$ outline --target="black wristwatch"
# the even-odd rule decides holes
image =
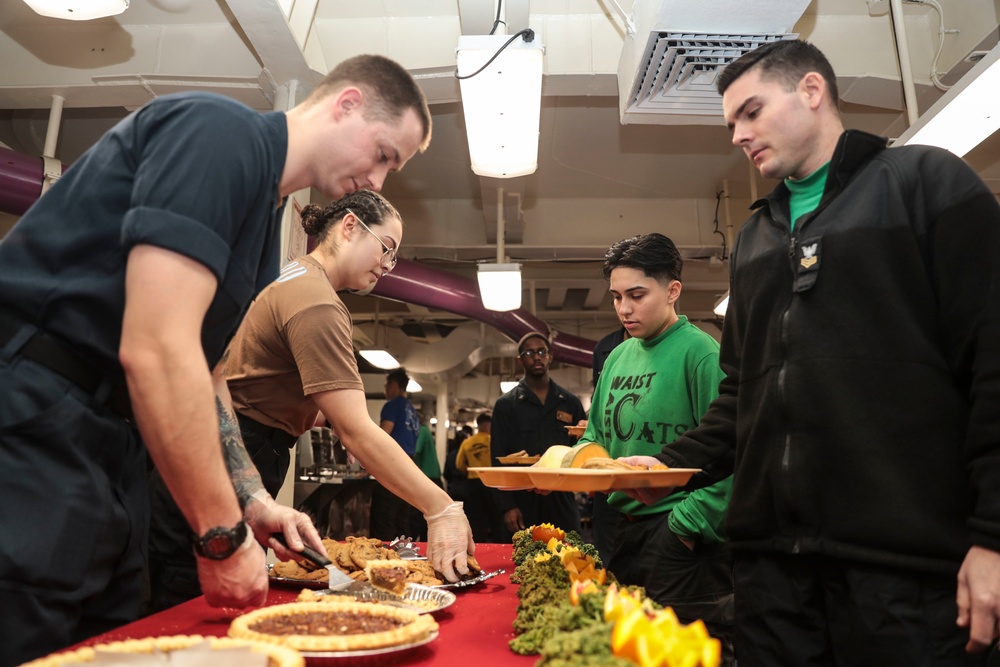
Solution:
[[[233,528],[217,527],[212,528],[200,536],[192,534],[191,538],[193,549],[198,556],[214,560],[223,560],[231,556],[246,540],[248,528],[245,522],[241,521]]]

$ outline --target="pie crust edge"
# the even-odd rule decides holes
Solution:
[[[271,643],[301,651],[346,651],[385,648],[413,643],[425,638],[438,629],[438,625],[430,615],[422,615],[410,610],[386,605],[348,601],[326,601],[322,602],[294,602],[257,609],[235,619],[230,626],[228,634],[232,637]],[[353,635],[272,635],[250,629],[253,624],[265,619],[280,616],[316,612],[329,613],[339,611],[370,616],[380,616],[405,621],[404,625],[385,631]]]

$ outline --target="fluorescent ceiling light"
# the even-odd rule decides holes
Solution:
[[[936,146],[947,149],[961,158],[977,145],[1000,129],[1000,53],[1000,44],[989,52],[933,105],[905,132],[897,139],[894,145],[918,144]]]
[[[484,308],[495,311],[508,311],[518,309],[521,305],[522,294],[520,264],[514,263],[500,263],[494,264],[484,263],[478,265],[478,280],[481,298]]]
[[[81,21],[94,19],[117,15],[129,8],[129,0],[23,0],[29,7],[40,15],[48,17]]]
[[[713,310],[716,315],[720,317],[724,317],[727,311],[728,306],[730,298],[729,292],[727,291],[715,306]]]
[[[476,175],[499,178],[511,178],[533,173],[537,167],[537,160],[543,60],[543,46],[536,41],[526,42],[519,36],[501,51],[502,46],[512,37],[507,35],[483,35],[479,36],[460,36],[457,52],[457,76],[466,77],[480,70],[499,50],[497,57],[479,73],[460,81],[472,169]]]
[[[512,390],[518,385],[519,381],[517,380],[511,380],[509,381],[501,381],[500,386],[502,393],[506,393]]]
[[[386,370],[396,369],[400,367],[399,363],[387,350],[381,349],[363,349],[359,351],[359,355],[375,367]]]

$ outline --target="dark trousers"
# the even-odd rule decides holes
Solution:
[[[986,664],[986,655],[969,655],[964,650],[969,630],[957,627],[956,580],[954,576],[936,576],[818,556],[738,552],[735,569],[736,599],[736,649],[741,667],[860,667],[890,665],[897,667],[961,667]]]
[[[141,595],[141,578],[148,523],[148,505],[145,482],[146,452],[134,427],[70,381],[44,367],[11,353],[10,347],[0,350],[0,611],[0,666],[17,665],[138,618]]]
[[[602,560],[605,564],[609,563],[612,556],[616,537],[617,526],[620,514],[616,509],[608,505],[607,501],[608,495],[600,492],[594,492],[593,497],[593,505],[591,525],[594,545],[597,549]]]
[[[400,498],[396,496],[376,481],[372,487],[371,510],[369,524],[369,536],[380,539],[387,542],[401,536],[413,537],[414,527],[414,513],[418,511]]]
[[[472,478],[468,480],[468,497],[464,504],[464,508],[472,530],[474,539],[478,543],[499,543],[507,540],[507,533],[504,527],[501,513],[495,503],[493,495],[479,478]]]
[[[631,521],[621,514],[618,522],[615,547],[608,568],[622,584],[645,586],[647,596],[659,603],[672,608],[681,622],[687,624],[699,619],[703,620],[711,635],[721,641],[723,649],[723,665],[731,665],[733,658],[733,558],[727,544],[696,544],[692,551],[669,530],[668,513]],[[741,657],[741,667],[754,664],[743,662]]]
[[[199,596],[202,592],[197,573],[197,563],[190,546],[190,530],[186,520],[174,501],[157,471],[153,470],[150,475],[149,490],[152,515],[148,564],[149,598],[146,611],[152,613],[163,610]],[[239,414],[238,419],[244,444],[260,475],[265,488],[272,497],[278,493],[285,478],[290,461],[289,448],[297,439],[283,430],[266,426]]]

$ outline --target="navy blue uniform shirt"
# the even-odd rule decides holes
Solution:
[[[153,100],[111,129],[68,170],[25,214],[0,245],[0,306],[11,308],[43,328],[72,342],[80,353],[108,370],[119,371],[118,352],[124,308],[125,267],[129,251],[137,244],[154,245],[185,255],[208,267],[220,282],[203,324],[202,343],[209,365],[217,363],[253,297],[278,275],[282,202],[278,189],[287,149],[287,122],[283,112],[262,114],[226,97],[205,93],[182,93]]]

